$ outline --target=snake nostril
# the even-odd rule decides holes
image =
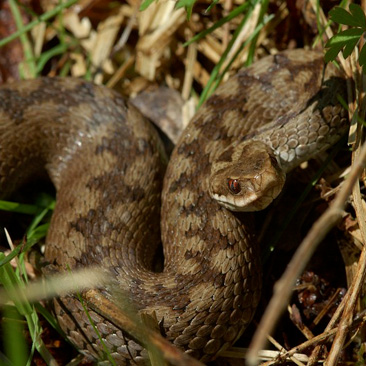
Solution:
[[[274,155],[270,154],[269,156],[272,164],[272,166],[277,167],[279,166],[279,164],[276,157]]]
[[[241,187],[239,182],[238,179],[228,179],[228,185],[229,189],[233,194],[237,194],[241,192]]]

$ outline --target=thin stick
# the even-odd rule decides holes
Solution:
[[[345,307],[339,324],[339,328],[326,361],[326,366],[331,366],[336,365],[343,347],[349,326],[352,321],[354,310],[362,285],[363,285],[366,273],[366,247],[364,244],[358,263],[355,276],[349,289],[346,295]],[[354,186],[353,191],[354,205],[363,242],[366,243],[366,223],[364,220],[365,214],[363,209],[359,184]],[[361,153],[359,147],[354,153],[354,160],[359,159]]]
[[[321,333],[320,335],[313,337],[315,338],[310,339],[286,352],[281,354],[277,357],[275,361],[269,361],[265,363],[261,364],[261,366],[267,366],[271,365],[280,364],[282,363],[289,358],[294,356],[294,355],[303,351],[309,347],[313,346],[319,343],[324,342],[334,335],[337,332],[338,328],[335,328],[330,331]]]
[[[325,332],[329,332],[335,325],[343,312],[344,307],[345,303],[345,298],[344,296],[341,302],[337,308],[331,319],[328,323],[324,331]],[[322,345],[317,345],[313,350],[309,358],[308,366],[310,366],[315,365],[319,357],[319,355],[322,349]]]
[[[335,304],[335,303],[340,296],[341,288],[338,288],[335,292],[327,302],[323,309],[322,309],[313,321],[310,327],[312,329],[320,323],[320,322],[323,318]]]
[[[187,354],[181,351],[174,346],[167,340],[157,333],[147,327],[143,327],[135,321],[112,302],[105,297],[97,290],[90,290],[83,294],[83,296],[89,307],[112,322],[117,326],[126,331],[140,342],[143,346],[147,348],[152,345],[161,351],[164,357],[170,364],[178,366],[204,366],[202,363],[194,359]]]
[[[309,348],[325,342],[330,338],[334,336],[338,329],[338,327],[329,331],[320,334],[311,339],[306,341],[299,345],[287,351],[283,350],[279,352],[277,351],[261,350],[258,357],[263,360],[268,360],[259,366],[268,366],[277,364],[281,364],[286,361],[294,357],[303,362],[308,362],[309,358],[304,354],[301,353]],[[232,347],[227,350],[219,354],[223,357],[228,357],[240,359],[247,359],[247,355],[249,351],[247,348]]]
[[[292,290],[297,278],[301,274],[316,248],[329,231],[337,222],[342,216],[345,203],[351,192],[353,187],[364,168],[366,157],[366,144],[364,144],[357,159],[352,168],[349,176],[333,202],[329,208],[313,225],[311,229],[301,244],[280,280],[275,284],[274,293],[264,314],[257,330],[253,338],[248,354],[247,363],[253,366],[258,364],[257,356],[258,352],[263,348],[266,342],[266,336],[272,332],[277,321],[284,310],[290,298]],[[366,250],[364,261],[366,265]]]
[[[76,0],[70,0],[65,3],[56,6],[51,10],[41,15],[36,19],[26,25],[21,29],[13,33],[12,34],[5,38],[0,40],[0,47],[1,47],[22,35],[23,34],[29,31],[34,27],[40,23],[46,21],[59,13],[64,9],[70,7],[78,1]]]

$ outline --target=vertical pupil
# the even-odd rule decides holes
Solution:
[[[228,182],[228,184],[230,191],[236,194],[240,192],[241,190],[240,184],[238,180],[236,179],[229,179]]]

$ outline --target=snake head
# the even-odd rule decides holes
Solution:
[[[278,160],[271,149],[264,143],[260,141],[246,141],[236,147],[229,160],[226,152],[224,161],[220,161],[220,157],[212,166],[209,191],[212,198],[216,200],[219,204],[232,211],[244,211],[248,212],[261,210],[265,208],[278,196],[282,189],[285,181],[285,173],[281,168]]]

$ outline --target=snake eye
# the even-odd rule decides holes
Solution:
[[[239,182],[238,179],[228,179],[228,185],[229,189],[233,194],[237,194],[241,192],[241,187]]]

